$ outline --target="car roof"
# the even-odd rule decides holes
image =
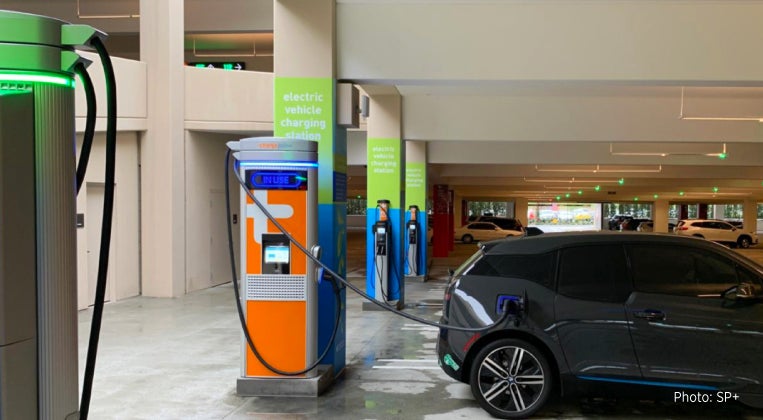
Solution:
[[[723,246],[704,239],[665,233],[622,232],[605,231],[598,232],[577,232],[551,233],[535,236],[522,236],[483,243],[485,254],[532,254],[548,252],[563,247],[573,245],[643,243],[688,246],[726,250]]]

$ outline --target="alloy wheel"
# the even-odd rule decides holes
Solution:
[[[496,417],[513,418],[529,416],[540,408],[545,402],[550,392],[549,371],[548,365],[541,353],[525,343],[514,340],[501,340],[494,346],[489,346],[480,353],[475,361],[472,373],[472,389],[478,401],[485,409]]]

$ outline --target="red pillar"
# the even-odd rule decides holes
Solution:
[[[449,194],[447,185],[437,184],[433,186],[433,257],[448,257],[449,243],[453,243],[453,236],[450,229],[448,209]]]
[[[686,204],[681,204],[679,207],[679,220],[683,220],[688,218],[688,205]]]
[[[707,219],[708,213],[708,204],[705,204],[702,203],[698,204],[698,218],[701,219]]]
[[[448,190],[448,198],[449,228],[450,234],[449,239],[450,237],[449,244],[449,250],[452,251],[454,250],[455,222],[454,217],[455,217],[454,208],[455,202],[454,204],[455,198],[453,190]]]

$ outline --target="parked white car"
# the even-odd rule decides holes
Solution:
[[[743,248],[747,248],[758,243],[758,237],[755,231],[747,231],[738,228],[727,222],[719,220],[693,219],[679,221],[675,229],[675,233],[681,235],[698,237],[713,241]]]
[[[454,239],[462,241],[464,243],[471,243],[474,241],[484,241],[504,238],[512,236],[519,236],[524,235],[524,232],[513,230],[506,230],[502,229],[493,223],[487,222],[473,222],[455,229]]]

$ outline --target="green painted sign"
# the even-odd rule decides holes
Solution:
[[[426,202],[426,195],[427,191],[426,184],[426,163],[422,162],[407,162],[406,165],[405,189],[406,195],[406,204],[405,209],[407,210],[410,205],[417,205],[421,211],[425,210]]]
[[[368,196],[370,200],[384,199],[391,199],[391,208],[401,208],[403,203],[395,202],[395,198],[400,197],[401,189],[401,151],[402,143],[400,139],[382,138],[369,138],[367,141],[367,186]]]
[[[304,78],[276,77],[274,89],[274,136],[306,140],[318,141],[319,172],[319,203],[326,204],[334,202],[334,173],[337,169],[335,163],[334,146],[334,81],[330,78]]]

